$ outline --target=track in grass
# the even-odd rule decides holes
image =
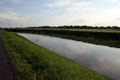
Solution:
[[[13,73],[10,66],[8,62],[8,58],[5,50],[1,36],[0,37],[0,80],[14,80],[14,78]]]

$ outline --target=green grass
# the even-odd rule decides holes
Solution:
[[[77,31],[90,32],[100,32],[113,33],[120,33],[120,29],[70,29],[60,28],[62,29],[56,28],[18,28],[18,30],[48,30],[57,31],[55,30],[60,31]],[[12,30],[11,28],[10,30]],[[8,30],[9,30],[9,29],[8,28]],[[16,30],[16,29],[15,28],[15,30]]]
[[[120,33],[120,30],[118,29],[63,29],[65,28],[61,29],[56,29],[52,28],[54,29],[47,28],[49,29],[46,29],[42,28],[44,29],[40,28],[35,28],[35,30],[56,30],[61,31],[59,30],[63,31],[61,30],[68,31],[79,31],[92,32],[101,32],[114,33]],[[30,30],[29,27],[28,30]],[[34,29],[34,28],[33,27],[33,29]]]
[[[15,79],[18,80],[111,80],[111,79],[100,74],[92,70],[78,64],[68,59],[53,52],[47,49],[37,45],[24,38],[13,33],[8,32],[4,31],[0,31],[1,36],[2,35],[5,45],[9,57],[9,61],[12,67],[15,74]]]

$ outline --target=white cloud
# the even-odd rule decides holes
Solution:
[[[9,20],[18,22],[23,21],[25,21],[25,18],[21,16],[15,12],[11,9],[8,8],[8,10],[7,8],[5,12],[1,12],[0,14],[0,18],[6,19]]]
[[[46,5],[50,7],[57,7],[66,6],[70,4],[71,0],[63,0],[59,1],[56,1],[52,3],[47,3]]]
[[[89,25],[103,26],[110,26],[108,25],[113,26],[115,25],[118,26],[120,25],[120,19],[119,21],[120,15],[119,16],[120,13],[119,8],[117,9],[112,9],[112,12],[111,9],[107,10],[104,10],[100,12],[96,12],[95,14],[88,15],[84,17],[87,21],[88,22],[84,22]]]
[[[86,10],[88,9],[84,7],[91,5],[90,4],[92,3],[88,2],[73,2],[71,7],[68,8],[68,11],[72,12],[70,11],[76,11],[82,9],[82,10]]]
[[[12,10],[12,8],[6,8],[5,5],[10,3],[15,4],[19,4],[23,2],[23,0],[0,0],[0,27],[10,27],[11,24],[11,27],[15,27],[20,25],[24,23],[26,21],[26,17],[23,16]]]
[[[120,0],[102,0],[108,3],[113,4],[119,2],[120,2]]]
[[[57,1],[50,3],[45,4],[49,7],[57,7],[68,6],[68,11],[72,12],[70,11],[76,11],[82,9],[83,10],[87,10],[89,9],[84,7],[91,5],[90,4],[92,3],[90,2],[81,1],[77,2],[79,1],[76,2],[72,0],[61,0]]]
[[[98,26],[120,26],[120,17],[119,13],[120,15],[119,7],[117,8],[112,8],[105,10],[107,9],[105,9],[98,11],[91,12],[87,13],[76,12],[74,15],[70,13],[71,14],[66,14],[59,16],[58,15],[56,21],[59,21],[59,23],[55,22],[56,24],[65,25],[83,25]]]
[[[82,7],[80,6],[86,6],[90,4],[87,2],[74,2],[73,1],[72,6]]]
[[[15,25],[23,23],[26,21],[26,18],[15,12],[11,9],[10,8],[6,8],[5,11],[1,12],[0,15],[0,23],[2,23],[2,26],[8,26],[8,23],[13,23]]]

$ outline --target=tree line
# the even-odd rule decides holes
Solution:
[[[120,27],[118,26],[93,26],[95,27],[91,26],[83,25],[84,26],[75,25],[71,25],[69,26],[65,25],[63,26],[39,26],[27,27],[28,28],[60,28],[73,29],[120,29]]]

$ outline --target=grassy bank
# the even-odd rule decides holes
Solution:
[[[75,63],[70,60],[51,51],[47,49],[37,45],[24,38],[13,33],[8,32],[4,31],[0,31],[1,36],[2,35],[5,45],[9,58],[9,60],[15,74],[15,76],[16,80],[111,80],[111,79],[93,71],[76,63]]]
[[[65,38],[76,40],[78,40],[82,41],[96,44],[109,46],[114,47],[120,48],[120,30],[106,29],[33,29],[28,28],[24,29],[6,29],[9,31],[20,32],[29,33],[42,34],[54,36]]]
[[[30,29],[41,30],[54,30],[63,31],[61,30],[68,31],[81,31],[85,32],[83,31],[88,32],[100,32],[113,33],[120,33],[120,29],[76,29],[72,28],[74,29],[70,29],[60,28],[62,29],[58,28],[52,28],[54,29],[50,28],[32,28]]]

